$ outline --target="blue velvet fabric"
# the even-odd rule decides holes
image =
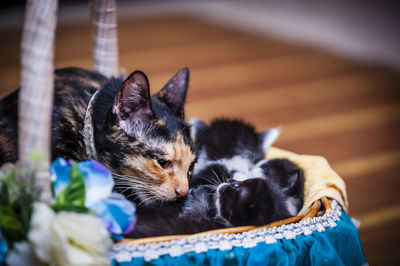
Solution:
[[[323,232],[316,231],[309,235],[300,235],[293,239],[285,239],[279,240],[274,244],[267,244],[263,241],[253,248],[236,247],[230,250],[223,251],[217,250],[208,250],[207,252],[198,254],[194,252],[187,253],[177,257],[173,257],[166,255],[154,260],[147,262],[142,258],[134,258],[129,262],[118,263],[114,260],[112,265],[119,265],[123,266],[134,265],[218,265],[303,265],[364,265],[366,262],[362,247],[357,230],[352,223],[350,217],[342,212],[341,220],[337,222],[337,226],[333,228],[328,228]]]

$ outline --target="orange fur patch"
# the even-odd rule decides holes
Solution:
[[[195,157],[195,156],[191,150],[189,145],[185,144],[182,135],[178,135],[177,140],[163,145],[163,150],[165,154],[163,158],[172,162],[172,166],[165,169],[158,164],[156,160],[147,158],[140,156],[132,157],[126,159],[125,163],[128,167],[125,174],[132,176],[145,182],[148,186],[148,190],[152,192],[152,194],[162,200],[175,200],[177,190],[187,193],[189,189],[188,180],[188,171]]]
[[[156,163],[155,163],[153,159],[147,159],[144,165],[144,166],[149,173],[153,176],[152,181],[152,183],[157,184],[161,184],[167,179],[168,173],[166,173],[166,170],[162,168]]]
[[[175,189],[179,189],[187,192],[189,188],[188,185],[188,176],[187,176],[189,168],[191,164],[194,160],[195,156],[191,150],[189,145],[184,143],[183,136],[179,134],[176,141],[172,143],[168,143],[168,144],[164,146],[164,151],[166,154],[166,158],[172,162],[173,166],[172,172],[169,176],[171,182]]]

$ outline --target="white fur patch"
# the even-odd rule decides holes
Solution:
[[[235,172],[232,177],[232,179],[234,179],[236,181],[243,181],[249,178],[248,176],[241,172]]]
[[[298,202],[295,198],[291,197],[287,197],[289,198],[286,201],[286,205],[290,214],[293,216],[296,216],[298,212],[296,207]]]
[[[266,152],[269,148],[276,140],[279,136],[281,132],[281,130],[279,126],[278,128],[274,128],[264,131],[263,136],[264,136],[263,143],[263,151]]]
[[[203,150],[199,153],[196,164],[194,165],[193,174],[197,174],[200,172],[213,162],[214,161],[210,161],[207,159],[207,155],[205,151]]]
[[[265,176],[264,170],[260,167],[264,164],[268,162],[268,159],[264,159],[258,162],[257,163],[253,168],[252,171],[252,176],[256,178],[264,178]]]
[[[254,164],[248,159],[244,157],[238,155],[228,159],[226,158],[225,158],[218,160],[218,162],[226,167],[228,171],[236,171],[246,176],[251,176],[251,171],[254,166]]]
[[[263,170],[259,167],[268,161],[267,159],[259,161],[256,165],[251,162],[246,156],[237,155],[231,158],[225,158],[213,161],[208,159],[205,151],[204,150],[199,153],[197,162],[194,169],[194,174],[197,174],[207,167],[212,164],[219,164],[224,166],[229,172],[233,172],[232,178],[237,181],[243,181],[252,178],[262,178],[264,175]]]
[[[195,118],[191,118],[193,119],[190,119],[189,123],[191,131],[191,136],[193,140],[196,140],[197,134],[200,129],[206,126],[206,124],[200,120]]]

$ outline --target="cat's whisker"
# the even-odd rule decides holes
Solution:
[[[141,206],[142,205],[146,206],[149,205],[157,200],[157,197],[153,195],[154,196],[147,196],[140,201],[137,206]]]
[[[197,177],[200,178],[202,180],[206,181],[212,184],[219,185],[218,181],[213,179],[210,179],[206,177],[200,176],[202,177]]]
[[[128,186],[138,188],[142,188],[147,189],[148,187],[147,185],[141,184],[135,184],[134,182],[128,181],[119,181],[115,182],[115,183],[114,187],[124,186]]]
[[[125,187],[125,189],[124,189],[119,193],[124,193],[126,191],[130,189],[132,189],[132,187]]]
[[[231,176],[227,176],[227,174],[226,173],[222,173],[223,177],[223,181],[222,179],[223,182],[227,182],[227,180],[231,178]]]
[[[138,199],[138,197],[134,190],[132,189],[131,193],[126,197],[129,198],[133,196],[134,196],[134,200]]]
[[[119,175],[121,176],[119,176],[115,175],[114,178],[116,182],[119,182],[124,181],[129,182],[133,184],[141,185],[145,186],[149,186],[149,183],[145,181],[141,180],[137,178],[126,176]]]
[[[217,190],[215,189],[219,186],[218,185],[214,185],[211,184],[207,185],[202,185],[203,187],[208,188],[215,190]]]
[[[143,183],[147,182],[136,176],[126,175],[127,174],[123,175],[119,174],[113,172],[112,174],[115,178],[122,179],[130,179],[134,180],[138,182],[145,182]]]
[[[211,170],[211,171],[215,176],[217,180],[214,181],[217,183],[219,183],[217,182],[222,183],[222,179],[221,181],[220,176],[218,176],[214,170]]]
[[[114,188],[119,188],[132,187],[128,185],[130,184],[118,184],[120,185],[115,185]]]
[[[125,182],[116,182],[115,186],[114,187],[122,186],[127,185],[132,187],[133,186],[137,188],[145,188],[149,187],[141,184],[137,184],[127,181],[123,181]]]

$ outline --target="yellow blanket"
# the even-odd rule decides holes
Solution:
[[[304,195],[305,197],[303,206],[298,215],[304,215],[308,213],[314,201],[326,197],[336,200],[343,208],[347,213],[348,207],[348,202],[345,183],[341,178],[330,166],[325,158],[320,156],[302,155],[273,147],[271,147],[265,156],[270,159],[279,158],[286,158],[299,166],[304,171],[305,181],[305,186]]]

